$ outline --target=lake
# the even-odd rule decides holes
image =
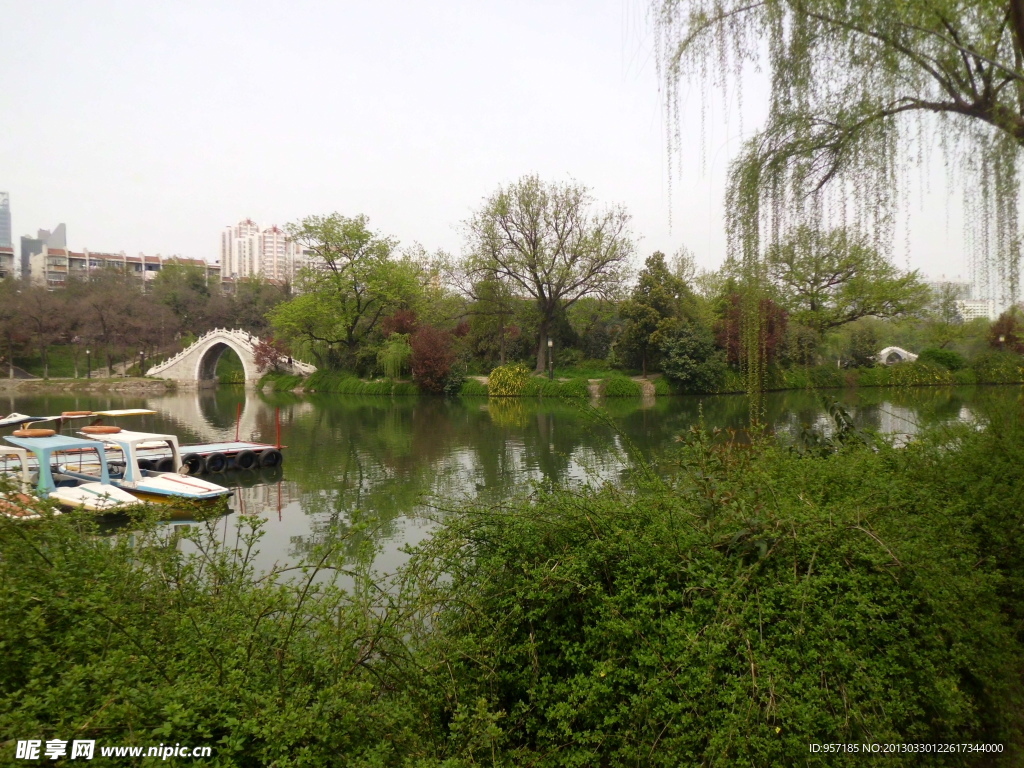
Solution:
[[[619,479],[635,465],[630,452],[650,458],[672,450],[676,438],[701,421],[708,427],[745,429],[748,418],[748,399],[738,395],[663,398],[643,403],[635,399],[605,400],[597,411],[583,403],[529,399],[439,399],[270,394],[226,387],[145,397],[78,395],[0,396],[0,413],[55,414],[72,409],[151,408],[160,414],[120,421],[127,429],[176,433],[183,443],[241,438],[273,442],[279,428],[286,461],[276,470],[238,471],[208,478],[237,489],[231,501],[232,514],[216,522],[219,536],[232,536],[239,514],[257,515],[267,520],[258,566],[297,562],[316,543],[346,531],[356,515],[375,518],[373,536],[380,549],[377,568],[392,571],[404,558],[401,546],[421,540],[452,505],[468,498],[494,504],[513,495],[529,493],[548,481],[601,482]],[[825,405],[836,399],[853,413],[858,425],[905,438],[925,426],[977,418],[994,404],[1020,398],[1020,386],[772,393],[766,397],[764,422],[783,438],[805,424],[826,423]]]

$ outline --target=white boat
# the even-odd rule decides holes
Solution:
[[[107,448],[111,457],[110,482],[144,500],[167,502],[177,500],[211,501],[228,496],[232,491],[214,483],[190,476],[183,468],[180,448],[177,437],[173,435],[129,431],[110,426],[100,433],[94,428],[84,428],[81,434],[94,440],[101,441]],[[160,456],[160,468],[166,467],[166,471],[141,468],[140,461],[151,461],[146,458],[147,454]]]
[[[119,512],[140,502],[137,498],[110,483],[105,453],[102,444],[89,440],[53,434],[26,437],[6,436],[5,440],[26,452],[34,457],[34,468],[37,475],[34,479],[35,495],[55,501],[63,506],[97,512]],[[85,476],[79,469],[87,466],[98,466],[98,476]]]

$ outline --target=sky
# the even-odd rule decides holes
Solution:
[[[531,173],[553,182],[577,181],[589,187],[598,205],[621,204],[631,211],[638,263],[655,249],[670,254],[685,245],[704,268],[718,267],[725,254],[723,198],[728,166],[743,141],[765,115],[763,80],[746,83],[742,122],[719,98],[710,100],[702,123],[699,89],[684,89],[681,155],[672,169],[667,156],[667,125],[654,54],[654,36],[643,0],[437,0],[429,3],[340,0],[275,2],[70,0],[0,0],[0,190],[10,192],[14,238],[65,222],[70,249],[171,255],[218,260],[220,231],[243,218],[278,225],[314,214],[368,215],[372,229],[407,244],[459,254],[465,241],[463,223],[495,190]],[[914,198],[911,233],[902,238],[900,262],[929,274],[967,275],[962,239],[940,181]]]

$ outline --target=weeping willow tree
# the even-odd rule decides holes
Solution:
[[[672,126],[669,150],[673,157],[682,145],[680,129],[681,84],[697,79],[706,105],[711,91],[741,98],[744,68],[763,67],[771,80],[767,122],[747,141],[731,168],[726,201],[729,253],[741,266],[748,288],[748,386],[755,391],[761,379],[757,285],[763,284],[765,250],[799,227],[844,226],[863,233],[891,258],[897,213],[908,192],[909,168],[925,165],[936,156],[946,165],[948,178],[962,188],[972,277],[982,292],[1008,303],[1018,300],[1021,251],[1018,216],[1020,151],[1024,143],[1024,0],[666,0],[653,0],[660,67]]]

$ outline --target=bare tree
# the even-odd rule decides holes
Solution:
[[[493,279],[510,286],[535,302],[541,319],[537,349],[537,371],[543,371],[547,363],[548,337],[557,313],[587,295],[609,295],[621,287],[634,247],[629,228],[630,216],[622,207],[613,207],[603,211],[594,211],[594,201],[586,187],[578,184],[545,183],[536,176],[526,176],[507,187],[499,188],[468,221],[469,248],[468,271],[474,280]]]

